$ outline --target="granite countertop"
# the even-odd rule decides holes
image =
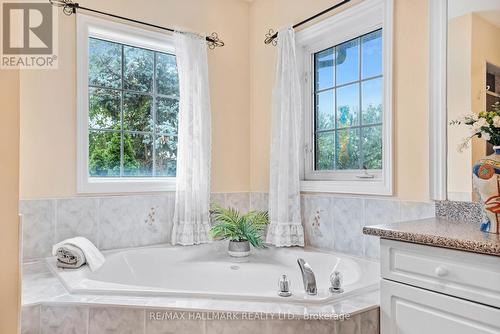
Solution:
[[[481,232],[478,225],[474,224],[456,221],[452,221],[440,218],[431,218],[422,220],[371,226],[367,226],[363,228],[363,233],[369,235],[378,236],[385,239],[390,239],[439,247],[448,248],[478,253],[500,256],[500,235],[485,232]]]

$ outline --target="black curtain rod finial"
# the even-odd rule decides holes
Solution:
[[[274,29],[269,29],[268,33],[266,33],[265,37],[266,37],[264,41],[265,44],[271,44],[274,46],[278,45],[277,44],[277,39],[278,33],[273,30]]]
[[[131,22],[171,32],[174,32],[174,29],[164,27],[125,17],[105,12],[81,6],[71,0],[49,0],[49,3],[54,6],[63,8],[63,13],[69,16],[76,13],[77,9],[91,12]],[[221,40],[216,32],[214,32],[209,36],[205,36],[209,49],[214,49],[218,47],[222,47],[226,44]]]
[[[76,13],[76,8],[80,8],[78,3],[74,3],[70,0],[49,0],[50,4],[56,7],[62,7],[63,9],[63,13],[68,16],[69,16]]]
[[[225,44],[219,37],[217,33],[215,32],[214,31],[211,35],[206,37],[207,42],[209,49],[214,49],[217,47],[223,47]]]
[[[331,7],[326,9],[321,12],[314,15],[294,25],[293,24],[293,28],[296,28],[317,18],[325,14],[326,13],[338,8],[350,2],[352,0],[344,0],[340,2]],[[273,29],[270,29],[265,38],[264,43],[268,45],[268,44],[272,44],[274,46],[278,45],[277,44],[276,39],[278,37],[278,33],[276,31],[275,33]]]

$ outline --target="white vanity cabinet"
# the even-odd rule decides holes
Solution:
[[[447,249],[391,240],[381,239],[381,334],[500,334],[500,257]]]

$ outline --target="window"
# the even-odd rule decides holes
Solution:
[[[175,190],[177,146],[177,131],[179,96],[178,79],[175,52],[169,36],[130,26],[79,14],[78,25],[78,125],[78,191],[83,192],[121,192]]]
[[[391,137],[391,44],[390,18],[391,6],[391,0],[371,0],[356,5],[297,34],[298,52],[304,74],[303,88],[304,94],[304,150],[302,190],[365,194],[392,194]]]
[[[89,177],[151,177],[160,176],[175,177],[176,172],[178,97],[178,81],[175,55],[167,54],[90,37],[89,42],[89,120]]]
[[[377,171],[382,169],[382,93],[382,31],[380,29],[314,54],[314,98],[315,102],[314,113],[314,167],[315,171],[332,170],[372,170]]]

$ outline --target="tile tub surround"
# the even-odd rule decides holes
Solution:
[[[302,221],[305,231],[306,245],[311,247],[330,250],[375,259],[379,259],[379,242],[378,237],[362,234],[363,226],[435,217],[435,202],[412,202],[387,199],[352,197],[347,197],[336,195],[310,194],[302,194]]]
[[[500,256],[500,235],[480,231],[478,225],[457,221],[452,221],[441,218],[434,218],[407,222],[370,226],[364,227],[363,231],[365,234],[378,236],[387,239],[397,240],[439,247],[448,248],[477,253]]]
[[[20,212],[23,216],[23,257],[25,262],[50,256],[52,246],[56,243],[68,238],[76,236],[84,236],[94,243],[101,250],[135,247],[166,243],[170,242],[170,236],[175,203],[175,192],[155,195],[111,196],[24,200],[20,200]],[[249,210],[253,203],[254,209],[267,210],[267,194],[233,193],[213,193],[210,201],[225,206],[230,206],[244,212]]]
[[[20,211],[23,215],[23,256],[25,261],[46,257],[50,255],[52,245],[66,238],[81,235],[88,238],[101,250],[144,246],[170,242],[170,237],[175,200],[175,193],[164,193],[157,195],[82,197],[56,199],[20,200]],[[302,212],[307,246],[373,258],[378,258],[378,241],[376,237],[362,235],[361,230],[363,226],[383,223],[434,217],[435,208],[433,203],[408,202],[395,200],[338,196],[340,195],[302,194]],[[242,193],[212,193],[210,202],[232,207],[243,212],[250,210],[268,210],[268,194],[263,192]]]
[[[174,208],[174,193],[168,193],[161,195],[90,197],[81,197],[57,199],[20,200],[20,212],[23,216],[23,257],[25,261],[50,256],[52,246],[56,243],[68,238],[76,236],[85,236],[101,250],[149,245],[169,242]]]
[[[23,271],[22,315],[21,320],[22,333],[129,333],[133,334],[152,333],[220,333],[233,332],[235,327],[242,333],[301,333],[311,331],[319,333],[360,334],[379,334],[379,316],[378,311],[379,293],[376,291],[337,302],[331,305],[311,306],[271,303],[249,302],[242,303],[238,301],[188,298],[175,298],[105,295],[73,295],[68,293],[57,278],[49,270],[43,260],[24,264]],[[344,314],[350,314],[349,320],[341,321],[303,319],[304,314],[327,317]],[[185,319],[167,319],[164,314],[184,314]],[[200,314],[206,318],[200,320]]]
[[[118,306],[80,305],[67,303],[63,304],[37,305],[23,308],[21,334],[107,334],[111,333],[122,334],[156,334],[171,333],[180,334],[187,333],[213,334],[234,333],[236,329],[239,334],[251,334],[255,333],[268,334],[282,333],[291,334],[314,333],[323,334],[379,334],[379,311],[377,307],[352,315],[341,320],[317,320],[282,314],[197,311],[191,311],[183,309],[142,308]]]

